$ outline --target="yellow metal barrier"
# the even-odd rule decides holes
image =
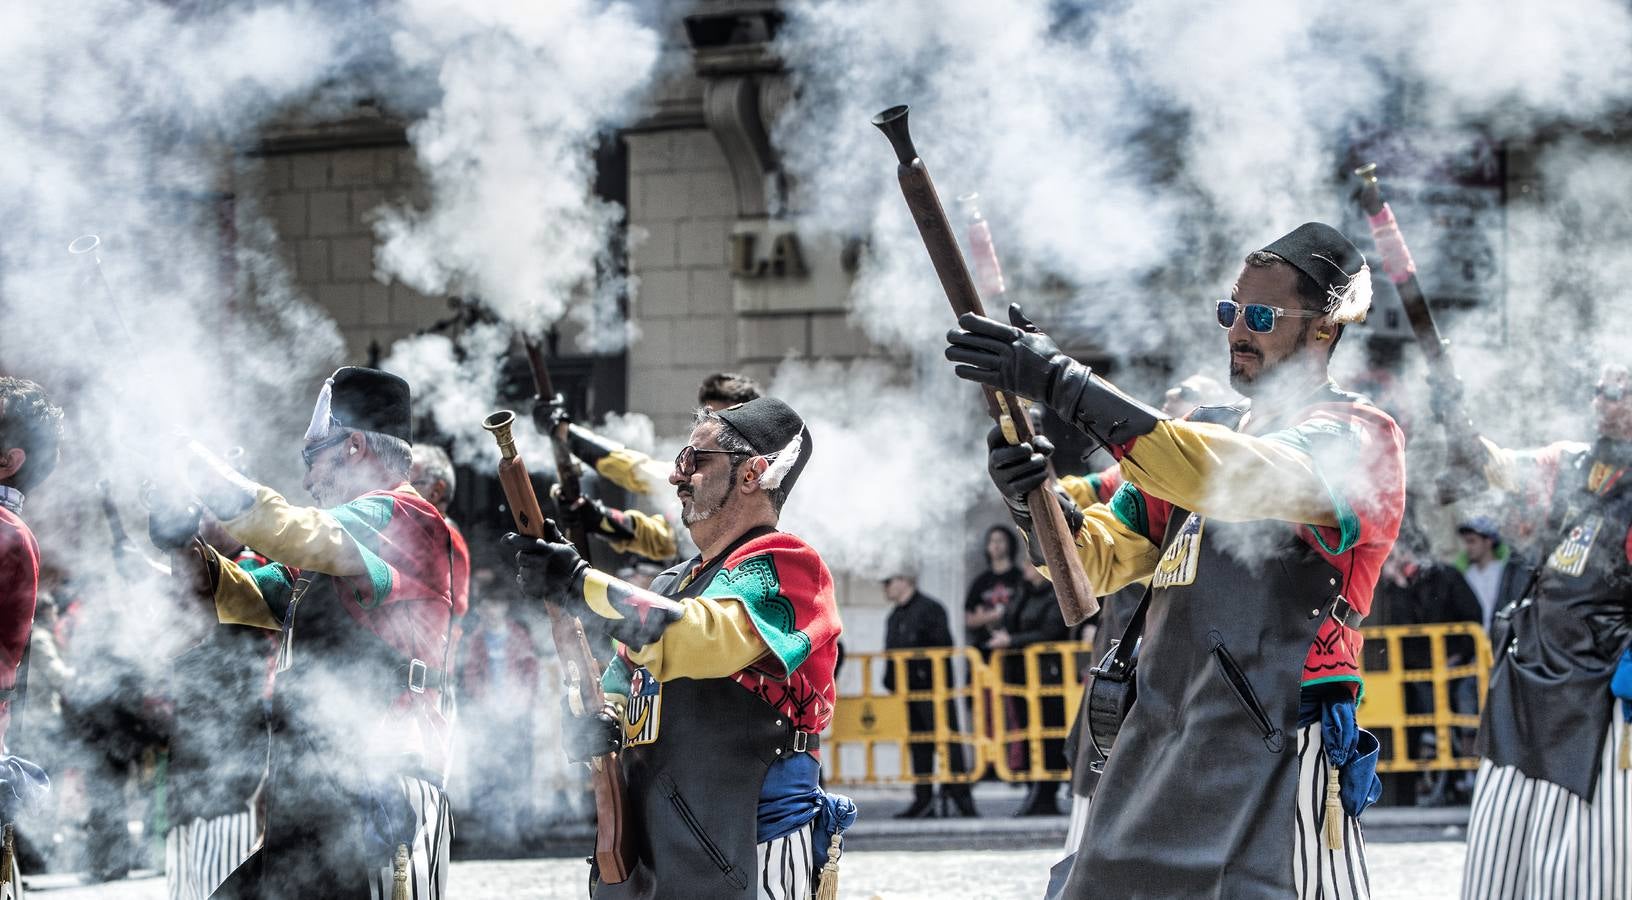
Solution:
[[[989,765],[1003,781],[1067,780],[1070,772],[1048,754],[1064,739],[1078,710],[1091,649],[1082,642],[1059,642],[994,653],[989,662],[967,647],[847,655],[845,668],[858,667],[860,690],[840,690],[831,734],[823,740],[829,779],[836,783],[966,783],[980,779]],[[1366,692],[1357,714],[1360,726],[1375,732],[1383,745],[1379,772],[1475,769],[1479,760],[1472,755],[1472,736],[1477,727],[1492,664],[1491,646],[1483,629],[1474,623],[1363,628],[1368,647],[1385,646],[1386,668],[1366,670]],[[913,775],[908,749],[914,742],[934,745],[934,774]],[[907,691],[907,662],[927,661],[931,677],[930,690]],[[1426,646],[1429,667],[1405,667],[1406,648]],[[1472,659],[1454,667],[1448,664],[1448,643],[1471,647]],[[1410,739],[1433,733],[1432,755],[1414,759]],[[894,667],[897,692],[883,690],[883,668]],[[1472,701],[1469,709],[1455,709],[1458,690]],[[968,765],[953,765],[953,752],[961,753]],[[918,723],[909,714],[909,703],[918,704]],[[1460,687],[1464,679],[1473,679],[1473,692]],[[846,672],[846,683],[855,683],[854,674]]]
[[[858,667],[860,691],[840,689],[831,731],[823,743],[829,781],[848,783],[967,783],[978,779],[986,768],[989,742],[967,725],[986,721],[987,701],[982,674],[985,666],[977,653],[969,648],[940,648],[846,655],[845,668]],[[914,775],[910,761],[911,744],[932,744],[934,771]],[[921,671],[926,668],[930,677],[929,690],[909,690],[909,662]],[[884,690],[884,668],[893,668],[894,692]],[[858,774],[856,756],[862,757]],[[893,764],[880,765],[893,757]]]
[[[1470,770],[1478,768],[1479,760],[1472,752],[1473,736],[1478,728],[1492,664],[1492,650],[1485,629],[1475,622],[1414,626],[1385,626],[1361,629],[1369,649],[1381,641],[1384,645],[1387,668],[1365,670],[1366,691],[1357,713],[1358,725],[1375,733],[1384,746],[1378,766],[1380,772],[1410,772],[1436,770]],[[1405,667],[1407,645],[1426,643],[1429,667]],[[1431,731],[1434,736],[1432,756],[1414,758],[1411,738]],[[1449,665],[1448,646],[1452,641],[1472,650],[1472,657],[1453,667]],[[1461,690],[1468,708],[1456,710],[1455,694],[1465,679],[1472,679],[1473,691]]]
[[[1082,676],[1090,662],[1091,647],[1083,642],[1054,642],[995,652],[987,664],[984,675],[993,697],[993,728],[987,735],[995,744],[989,755],[997,776],[1006,781],[1069,780],[1069,762],[1060,749],[1079,707],[1084,686]]]

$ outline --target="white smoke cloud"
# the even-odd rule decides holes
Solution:
[[[1014,295],[1040,325],[1074,350],[1100,350],[1127,364],[1153,353],[1174,357],[1178,374],[1220,366],[1227,348],[1207,306],[1228,290],[1245,254],[1307,220],[1356,221],[1347,155],[1355,144],[1406,133],[1431,153],[1459,149],[1487,137],[1529,139],[1626,109],[1629,99],[1632,10],[1605,1],[1567,7],[1418,0],[1364,11],[1342,3],[1273,0],[1209,7],[1174,0],[1121,4],[1022,2],[1004,4],[811,0],[793,4],[778,41],[798,90],[774,134],[808,227],[869,236],[872,244],[851,296],[855,320],[874,340],[924,360],[921,400],[952,374],[937,359],[950,317],[893,178],[894,154],[867,121],[885,106],[911,104],[913,136],[956,226],[955,195],[979,190]],[[1632,156],[1624,146],[1563,147],[1541,154],[1535,196],[1508,198],[1505,299],[1506,335],[1494,338],[1489,317],[1444,313],[1476,420],[1508,444],[1586,436],[1578,374],[1556,350],[1561,344],[1624,357],[1627,322],[1620,175]],[[1428,411],[1417,348],[1408,345],[1396,403]],[[1434,257],[1444,231],[1422,218],[1400,222],[1420,261]],[[1351,327],[1337,357],[1339,371],[1360,369],[1367,328]],[[813,396],[811,416],[843,400]],[[1133,390],[1152,391],[1124,371],[1114,378]],[[1412,444],[1438,437],[1420,428]]]

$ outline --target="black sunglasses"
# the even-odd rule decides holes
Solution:
[[[305,466],[308,470],[313,467],[318,456],[321,452],[346,440],[351,432],[342,430],[332,437],[310,446],[302,449],[301,453]]]
[[[715,454],[736,457],[748,457],[755,454],[741,451],[699,449],[692,445],[687,445],[680,450],[675,459],[674,464],[676,468],[682,476],[689,477],[695,473],[697,468],[697,456],[704,454]]]
[[[1306,318],[1317,318],[1326,313],[1307,310],[1294,310],[1258,303],[1241,304],[1233,300],[1222,300],[1217,302],[1216,310],[1217,320],[1221,327],[1228,329],[1232,327],[1238,314],[1243,314],[1247,329],[1252,333],[1266,334],[1273,331],[1277,317]]]

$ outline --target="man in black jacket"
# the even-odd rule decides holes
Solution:
[[[886,622],[885,650],[948,648],[953,646],[946,609],[941,602],[918,591],[915,577],[908,575],[895,575],[883,581],[885,598],[895,605]],[[896,818],[933,817],[933,783],[919,782],[914,784],[914,802],[898,814]],[[933,686],[933,666],[930,660],[910,660],[905,663],[907,691],[930,691]],[[909,745],[912,773],[920,778],[934,773],[935,744],[931,741],[914,741]],[[943,809],[949,800],[963,817],[977,816],[968,784],[948,784],[942,788]],[[909,729],[913,732],[931,732],[935,728],[933,705],[929,700],[908,702]],[[960,775],[968,771],[962,747],[952,743],[948,748],[949,772]],[[896,665],[889,665],[884,672],[884,688],[889,691],[896,691]],[[955,722],[956,705],[949,700],[944,711],[949,720]],[[953,685],[953,675],[948,665],[944,683],[949,690]]]

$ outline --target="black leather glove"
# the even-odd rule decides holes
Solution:
[[[535,398],[532,414],[534,424],[539,433],[548,436],[553,434],[556,428],[563,424],[570,424],[573,420],[567,409],[563,395],[557,394],[550,398]]]
[[[1000,426],[994,426],[988,433],[988,472],[1003,498],[1015,523],[1027,536],[1028,549],[1034,563],[1041,565],[1042,561],[1026,497],[1031,491],[1045,484],[1049,477],[1048,461],[1055,449],[1044,435],[1035,435],[1033,443],[1008,444]],[[1069,532],[1074,535],[1080,530],[1084,520],[1082,511],[1067,494],[1056,486],[1052,491],[1064,515]]]
[[[946,358],[958,364],[954,371],[959,376],[1042,403],[1108,448],[1118,447],[1154,429],[1167,415],[1126,395],[1093,373],[1091,368],[1069,358],[1022,313],[1017,303],[1009,309],[1010,326],[970,313],[959,318],[961,329],[949,332]]]
[[[945,352],[946,359],[957,364],[954,371],[960,377],[1040,402],[1049,403],[1052,387],[1064,370],[1073,366],[1085,368],[1068,357],[1024,315],[1018,304],[1011,304],[1008,314],[1011,324],[1007,325],[986,317],[968,313],[959,318],[959,328],[948,332],[949,346]]]
[[[151,542],[158,548],[168,552],[182,549],[190,544],[197,535],[200,526],[202,507],[188,494],[173,486],[168,487],[150,483],[144,490],[149,508],[148,531]]]
[[[572,544],[561,537],[558,531],[553,534],[554,540],[537,539],[512,532],[505,535],[503,542],[506,549],[516,554],[517,577],[518,583],[525,596],[534,597],[559,604],[579,588],[589,567]]]
[[[586,764],[596,757],[620,751],[623,745],[624,731],[616,709],[610,702],[599,710],[581,715],[574,715],[563,700],[563,748],[569,761]]]

